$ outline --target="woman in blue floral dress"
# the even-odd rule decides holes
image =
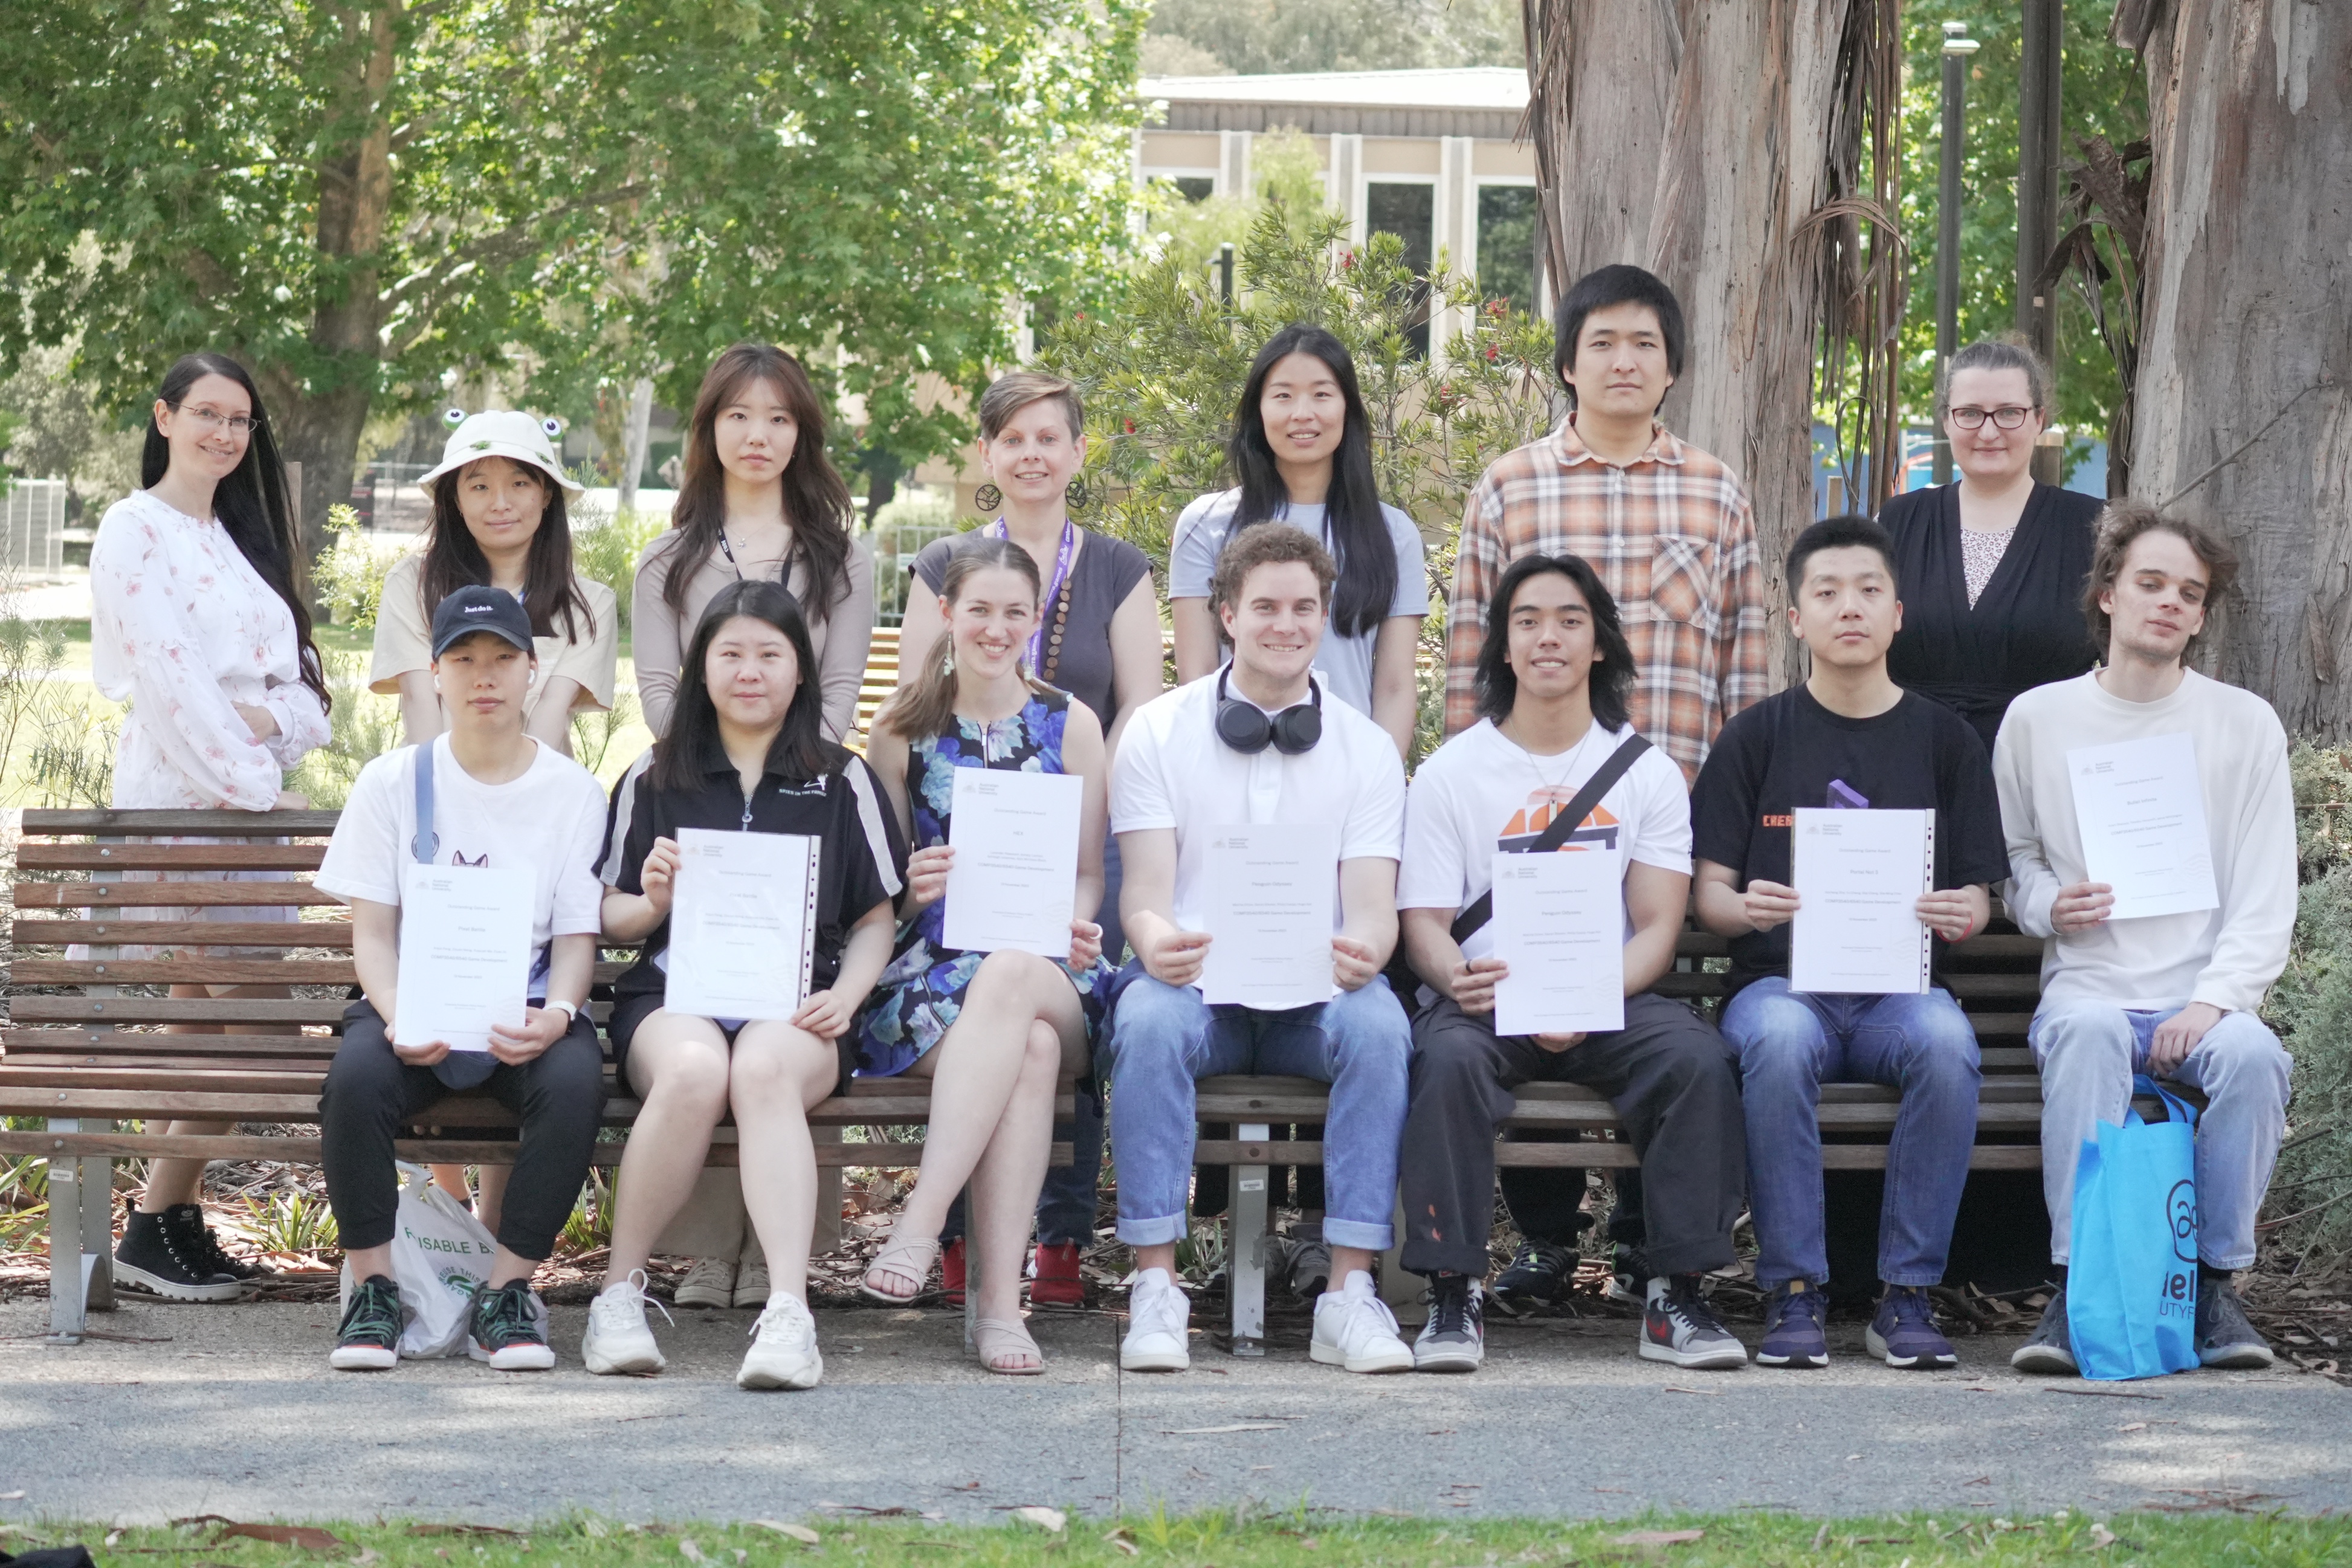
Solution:
[[[1042,580],[1034,561],[1016,545],[974,534],[959,545],[937,595],[944,632],[931,646],[938,663],[898,692],[877,717],[866,752],[913,845],[897,950],[858,1025],[859,1074],[930,1077],[934,1113],[917,1183],[861,1288],[873,1300],[903,1303],[927,1288],[950,1201],[971,1183],[978,1254],[976,1343],[983,1365],[1007,1375],[1042,1372],[1042,1359],[1019,1314],[1020,1268],[1049,1153],[1055,1092],[1083,1073],[1111,969],[1102,959],[1099,907],[1108,782],[1103,733],[1091,709],[1026,674],[1038,635]],[[943,941],[954,777],[961,768],[1069,774],[1084,780],[1069,956],[1058,960],[1019,950],[961,952]]]

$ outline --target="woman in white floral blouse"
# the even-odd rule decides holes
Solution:
[[[207,351],[184,357],[169,370],[157,396],[142,457],[142,488],[108,509],[91,553],[93,677],[106,696],[129,703],[114,772],[112,803],[119,809],[267,810],[308,804],[282,789],[285,773],[329,738],[328,697],[306,603],[297,588],[299,549],[283,466],[256,387],[243,366]],[[115,1265],[119,1281],[174,1301],[233,1301],[254,1269],[226,1255],[205,1224],[200,1205],[203,1160],[159,1159],[129,1218]],[[214,905],[153,910],[149,920],[295,920],[294,909]],[[285,987],[214,988],[211,995],[288,996]],[[173,1123],[173,1134],[220,1133],[225,1124]],[[188,877],[241,877],[249,873],[189,873]]]

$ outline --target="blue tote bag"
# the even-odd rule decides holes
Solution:
[[[2072,1250],[2065,1297],[2072,1343],[2083,1378],[2096,1380],[2135,1380],[2198,1367],[2195,1331],[2198,1278],[2198,1213],[2194,1170],[2195,1110],[2143,1074],[2135,1079],[2135,1093],[2160,1098],[2168,1119],[2152,1124],[2128,1108],[2122,1126],[2099,1122],[2079,1152],[2074,1202]]]

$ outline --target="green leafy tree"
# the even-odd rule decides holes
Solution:
[[[425,408],[462,387],[584,407],[596,384],[652,375],[673,400],[687,396],[713,350],[741,336],[800,349],[838,394],[862,394],[873,438],[911,458],[936,453],[961,433],[959,416],[915,389],[922,371],[969,386],[1010,351],[1013,302],[1100,274],[1125,235],[1127,133],[1140,11],[1135,0],[888,0],[783,7],[756,0],[221,0],[205,6],[123,6],[102,0],[0,0],[10,57],[0,100],[0,278],[19,308],[0,314],[0,365],[39,345],[78,341],[77,363],[116,408],[142,402],[171,356],[199,345],[228,349],[257,369],[303,480],[314,549],[329,503],[345,497],[363,426],[377,405]]]
[[[2012,331],[2016,323],[2017,205],[2021,41],[2018,7],[2000,0],[1915,0],[1904,9],[1908,72],[1904,101],[1903,225],[1911,246],[1911,287],[1904,332],[1903,403],[1910,418],[1925,421],[1933,406],[1942,23],[1960,20],[1982,46],[1969,66],[1964,148],[1958,337],[1961,343]],[[2112,0],[2067,0],[2064,7],[2062,163],[2080,160],[2079,137],[2102,136],[2119,146],[2147,133],[2146,89],[2139,57],[2106,38]],[[2060,285],[2054,422],[2069,427],[2078,452],[2088,437],[2103,438],[2121,389],[2116,369],[2088,307],[2071,282]]]
[[[1153,11],[1145,62],[1150,69],[1169,74],[1268,73],[1523,64],[1524,46],[1519,6],[1511,0],[1404,0],[1404,4],[1369,4],[1364,0],[1160,0]]]

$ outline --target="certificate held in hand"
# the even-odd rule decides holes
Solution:
[[[955,852],[943,895],[942,940],[949,948],[969,951],[1020,950],[1058,959],[1069,956],[1085,779],[1076,775],[960,767],[953,772],[950,842]]]
[[[1924,994],[1930,984],[1931,934],[1916,914],[1916,900],[1932,887],[1934,815],[1933,810],[1797,809],[1794,812],[1792,879],[1801,900],[1790,934],[1790,989],[1817,994]]]
[[[681,828],[677,835],[680,852],[667,946],[665,1009],[688,1016],[735,1019],[790,1019],[806,998],[812,979],[819,840],[811,836]]]
[[[488,1052],[493,1026],[519,1030],[525,1021],[536,889],[534,873],[520,868],[436,866],[408,862],[404,869],[393,1041],[406,1047],[445,1042],[455,1051]]]
[[[1204,1000],[1212,1005],[1238,1004],[1270,1012],[1321,1005],[1335,994],[1331,942],[1338,868],[1338,832],[1328,823],[1289,823],[1276,825],[1239,825],[1212,830],[1208,858],[1208,934],[1213,938],[1205,956],[1201,981]]]
[[[1603,850],[1495,854],[1492,870],[1494,953],[1508,966],[1508,974],[1496,988],[1496,1033],[1506,1036],[1620,1030],[1623,1026],[1623,896],[1619,856]]]
[[[2124,919],[2200,912],[2219,907],[2194,739],[2185,732],[2067,751],[2067,762],[2089,882],[2110,884],[2115,901],[2109,919]]]

